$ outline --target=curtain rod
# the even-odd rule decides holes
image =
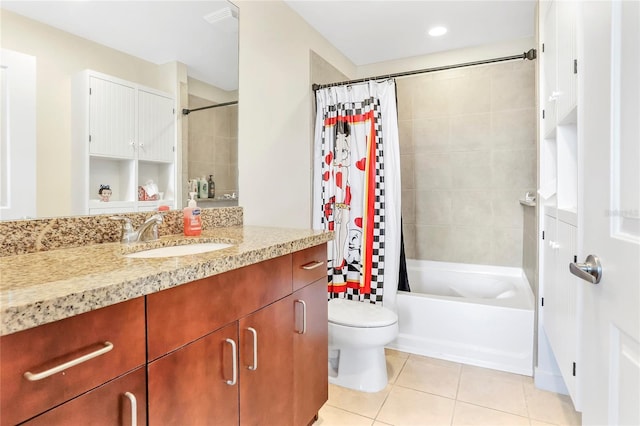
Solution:
[[[238,101],[233,101],[225,103],[224,103],[207,106],[193,109],[183,109],[182,112],[183,115],[188,115],[189,113],[201,110],[213,108],[226,106],[238,104]]]
[[[332,83],[324,84],[313,84],[311,88],[315,91],[319,89],[336,86],[350,84],[366,82],[372,80],[377,80],[408,76],[425,73],[478,65],[520,59],[525,59],[532,60],[536,59],[537,55],[536,49],[530,49],[530,50],[519,55],[510,56],[470,62],[431,68],[383,75],[379,76],[363,78]]]

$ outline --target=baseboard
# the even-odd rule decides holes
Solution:
[[[567,395],[569,394],[568,390],[561,375],[554,374],[550,372],[540,369],[536,367],[534,370],[534,382],[536,387],[540,389],[557,393]]]

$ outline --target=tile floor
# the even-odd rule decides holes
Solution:
[[[378,426],[391,425],[395,426],[450,425],[522,425],[531,426],[554,425],[579,425],[581,421],[580,413],[575,412],[570,397],[537,389],[531,377],[508,373],[389,350],[387,350],[387,366],[389,374],[389,386],[377,393],[359,392],[333,385],[329,386],[329,399],[320,411],[314,426],[358,426],[363,425]]]

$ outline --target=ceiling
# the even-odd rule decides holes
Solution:
[[[238,20],[230,17],[213,24],[206,21],[203,17],[228,7],[238,10],[232,4],[222,0],[140,1],[97,1],[93,0],[79,1],[19,1],[1,0],[1,7],[71,33],[157,64],[162,64],[176,60],[187,65],[188,75],[225,90],[236,90],[238,86]]]
[[[284,0],[288,5],[355,64],[361,65],[455,49],[529,37],[534,35],[535,0],[467,1],[450,0],[438,1],[365,0],[353,1],[321,0]],[[229,17],[215,24],[205,21],[204,16],[227,7],[236,8],[223,0],[137,1],[14,1],[2,0],[1,7],[154,63],[160,64],[176,60],[187,64],[189,76],[226,90],[235,90],[238,86],[237,20]],[[448,26],[448,33],[436,39],[424,34],[434,25]]]
[[[466,1],[454,0],[433,1],[429,0],[405,1],[397,0],[375,1],[322,1],[286,0],[284,1],[356,65],[362,65],[456,49],[530,37],[534,36],[535,0]],[[443,36],[435,38],[426,35],[427,31],[434,26],[445,26],[449,31]]]

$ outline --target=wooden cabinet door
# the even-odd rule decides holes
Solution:
[[[24,421],[145,364],[145,333],[144,298],[137,298],[128,301],[1,337],[0,342],[1,353],[0,376],[0,425],[11,425]],[[56,372],[56,368],[66,364],[67,368]],[[69,362],[77,364],[69,367]]]
[[[25,423],[30,426],[42,425],[47,426],[61,425],[68,426],[100,425],[111,426],[146,425],[146,383],[145,368],[141,367],[130,373],[80,396]]]
[[[324,277],[296,292],[292,295],[295,308],[295,327],[293,355],[294,353],[294,362],[294,426],[300,426],[308,425],[319,410],[328,399],[328,328],[327,281]],[[304,300],[304,305],[300,302]]]
[[[173,352],[153,362],[148,365],[148,401],[149,425],[238,425],[238,380],[233,381],[233,360],[237,358],[237,352],[229,341],[238,342],[237,323],[233,323]]]
[[[292,424],[293,380],[292,376],[293,354],[293,317],[292,298],[286,297],[244,318],[239,321],[240,345],[240,425],[268,425],[277,424],[283,426]]]

